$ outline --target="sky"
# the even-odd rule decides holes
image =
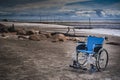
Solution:
[[[0,0],[0,18],[7,18],[18,19],[16,18],[25,19],[43,19],[59,19],[57,20],[66,19],[70,20],[69,19],[73,20],[75,19],[77,20],[82,19],[86,19],[90,18],[95,19],[120,19],[120,0]]]

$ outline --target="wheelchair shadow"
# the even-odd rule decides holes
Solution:
[[[80,70],[76,69],[72,69],[68,71],[74,72],[80,74],[86,74],[88,72],[83,70],[78,69]]]
[[[120,43],[114,42],[108,42],[105,44],[114,45],[120,46]]]
[[[83,74],[87,74],[88,72],[88,70],[77,69],[69,68],[65,70],[73,73]]]

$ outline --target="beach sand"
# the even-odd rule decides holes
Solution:
[[[58,42],[53,42],[50,40],[33,41],[29,40],[9,39],[4,39],[0,38],[0,80],[119,80],[120,76],[120,67],[119,63],[120,57],[120,37],[112,36],[108,35],[104,35],[89,33],[85,33],[81,32],[83,33],[79,33],[80,38],[85,38],[85,36],[91,35],[100,36],[104,36],[108,37],[108,41],[105,41],[104,46],[104,48],[108,51],[109,55],[109,62],[106,70],[101,72],[96,72],[92,74],[90,74],[86,71],[81,70],[77,70],[69,67],[69,66],[72,62],[72,56],[76,46],[76,42],[72,41]],[[44,29],[44,30],[48,31],[49,28],[47,29],[48,28]],[[67,30],[64,30],[61,32],[65,32]],[[55,29],[52,31],[55,31],[56,33]],[[59,31],[58,29],[57,33]],[[72,33],[73,32],[69,33],[72,34]]]

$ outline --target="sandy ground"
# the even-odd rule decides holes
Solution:
[[[119,62],[120,58],[120,37],[110,36],[108,36],[108,41],[105,41],[104,48],[107,49],[107,50],[109,54],[109,62],[108,66],[106,70],[101,72],[96,72],[92,74],[90,74],[86,71],[81,70],[77,70],[69,67],[72,61],[72,55],[75,49],[76,45],[76,43],[72,41],[60,42],[52,42],[51,40],[37,41],[24,40],[6,39],[0,39],[0,80],[119,80],[120,76],[120,64],[119,66],[120,60]],[[82,33],[81,36],[85,35],[85,36],[89,34],[85,33]],[[96,34],[96,36],[102,36],[104,35],[100,35]]]
[[[58,42],[54,43],[50,41],[34,41],[22,40],[18,40],[8,39],[10,40],[4,39],[0,39],[0,80],[89,80],[87,79],[92,80],[119,80],[120,76],[120,69],[119,60],[120,55],[119,53],[120,43],[119,45],[111,43],[112,42],[105,42],[107,43],[103,46],[108,50],[109,54],[109,62],[108,66],[106,70],[102,72],[98,72],[91,74],[90,74],[87,72],[80,70],[76,70],[69,67],[69,64],[71,64],[71,60],[72,54],[74,51],[76,44],[76,43],[71,41],[63,42]],[[118,43],[114,40],[113,39],[114,43]],[[120,38],[119,39],[120,41]]]

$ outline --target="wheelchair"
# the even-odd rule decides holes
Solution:
[[[69,66],[76,69],[78,69],[89,70],[90,72],[101,71],[105,70],[108,64],[108,54],[107,50],[103,48],[103,43],[105,39],[106,38],[101,37],[89,36],[88,35],[87,40],[86,42],[80,42],[76,43],[78,44],[76,47],[75,55],[75,59],[73,60],[73,64]]]

